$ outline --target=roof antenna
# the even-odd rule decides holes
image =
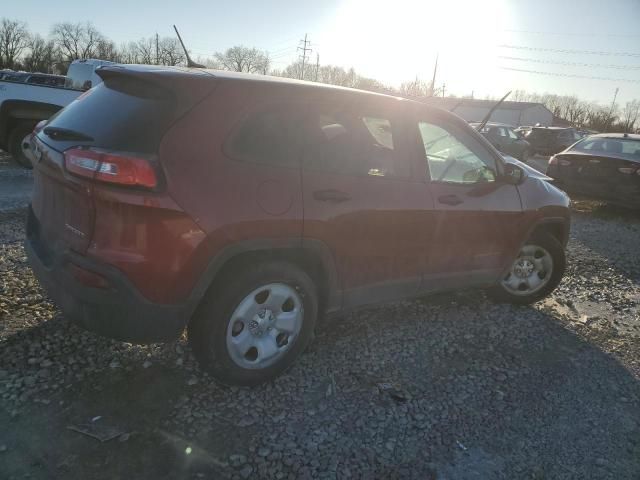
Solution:
[[[494,112],[505,100],[511,93],[511,91],[509,91],[491,108],[487,114],[476,128],[479,132],[480,131],[484,128]]]
[[[192,61],[179,33],[177,28],[174,24],[173,27],[176,33],[182,47],[184,51],[187,61],[187,67],[192,68],[207,68],[203,65],[199,64]]]

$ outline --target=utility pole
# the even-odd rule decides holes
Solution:
[[[443,99],[445,97],[445,93],[446,85],[447,84],[443,83],[442,88],[442,95]]]
[[[319,55],[317,52],[316,57],[316,62],[315,73],[315,77],[314,81],[316,82],[318,81],[319,65],[320,67],[319,59]]]
[[[304,79],[305,64],[306,62],[307,56],[307,52],[311,52],[312,50],[313,49],[307,47],[307,45],[311,43],[309,42],[307,38],[307,34],[305,34],[305,36],[304,40],[300,40],[300,43],[304,44],[303,45],[302,47],[297,47],[297,49],[302,51],[302,63],[301,74],[300,79]]]
[[[608,132],[610,124],[612,120],[612,116],[615,106],[615,104],[618,92],[619,92],[618,86],[615,90],[615,91],[614,95],[609,114],[607,120],[606,127],[606,131]]]
[[[159,37],[157,32],[156,34],[156,47],[155,45],[156,51],[156,65],[159,65]]]
[[[435,92],[435,83],[437,70],[438,64],[438,60],[439,54],[437,54],[435,62],[432,80],[430,89],[431,91],[431,96],[434,96]]]

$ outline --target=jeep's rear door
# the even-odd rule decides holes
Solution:
[[[416,293],[420,284],[424,258],[428,243],[419,214],[427,201],[422,184],[411,179],[408,153],[406,147],[403,101],[341,92],[327,92],[323,90],[314,92],[305,124],[303,161],[304,237],[320,240],[329,247],[334,257],[343,293],[343,303],[345,307],[402,297]]]

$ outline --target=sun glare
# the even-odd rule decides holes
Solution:
[[[332,55],[325,61],[347,65],[354,65],[361,73],[385,80],[393,85],[416,77],[431,78],[435,56],[439,54],[439,70],[449,78],[456,79],[462,88],[466,77],[478,84],[478,73],[483,72],[486,77],[495,62],[496,33],[508,26],[509,5],[503,0],[489,0],[481,2],[469,0],[450,0],[446,2],[437,2],[414,0],[396,0],[391,7],[389,3],[363,0],[352,0],[338,9],[332,26],[321,41],[322,50]]]

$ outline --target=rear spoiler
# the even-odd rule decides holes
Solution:
[[[188,109],[200,101],[214,90],[217,83],[214,75],[204,70],[196,70],[179,67],[171,67],[140,65],[104,65],[96,68],[96,74],[100,76],[107,87],[125,91],[128,94],[145,98],[172,98],[176,100],[179,110],[181,105]]]

